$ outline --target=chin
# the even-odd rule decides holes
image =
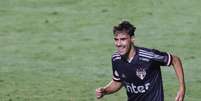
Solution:
[[[117,52],[122,56],[126,55],[124,54],[126,53],[121,52]]]

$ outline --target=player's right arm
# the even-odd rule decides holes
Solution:
[[[97,99],[99,99],[103,97],[103,96],[107,94],[111,94],[116,92],[121,89],[122,85],[122,83],[114,80],[112,80],[112,81],[105,86],[106,87],[101,87],[97,89],[96,90],[96,95]]]

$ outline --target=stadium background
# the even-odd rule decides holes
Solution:
[[[185,101],[200,101],[201,89],[201,61],[201,54],[200,50],[201,38],[201,31],[200,27],[201,21],[201,1],[197,0],[0,0],[0,101],[98,101],[95,97],[95,89],[108,83],[111,79],[111,65],[110,61],[111,55],[115,49],[113,46],[112,26],[118,23],[123,19],[127,19],[137,26],[136,36],[136,44],[141,46],[158,49],[176,54],[181,57],[184,66],[187,91]],[[173,101],[177,90],[178,84],[173,69],[165,67],[162,70],[165,93],[165,101]],[[113,95],[107,96],[99,101],[124,101],[126,98],[125,90],[124,89]]]

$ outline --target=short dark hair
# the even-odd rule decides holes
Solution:
[[[137,28],[128,21],[123,21],[121,23],[120,21],[120,25],[119,23],[118,25],[113,27],[113,34],[120,33],[126,33],[130,35],[131,36],[135,36],[135,33],[134,33],[136,29]]]

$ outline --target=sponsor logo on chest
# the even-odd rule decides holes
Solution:
[[[126,88],[127,92],[132,93],[138,94],[139,93],[145,93],[148,89],[149,91],[150,85],[150,83],[146,83],[143,85],[141,85],[137,86],[132,83],[126,83]]]

